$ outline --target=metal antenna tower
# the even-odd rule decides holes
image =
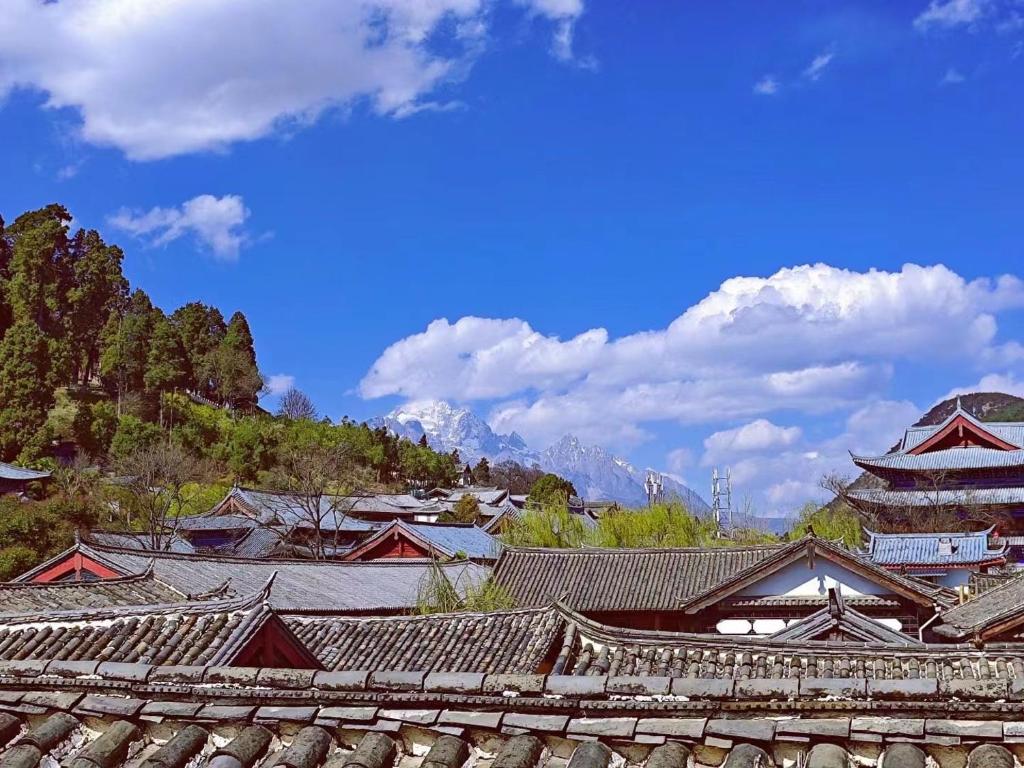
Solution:
[[[648,471],[644,486],[648,499],[648,505],[652,506],[656,501],[660,501],[663,493],[663,478],[661,474]]]
[[[732,517],[731,490],[731,469],[727,467],[723,478],[719,473],[719,469],[715,467],[712,474],[712,507],[716,524],[719,530],[731,530],[733,522]]]

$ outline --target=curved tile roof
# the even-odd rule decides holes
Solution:
[[[885,566],[932,566],[975,565],[985,563],[1004,562],[1007,549],[1005,542],[992,547],[988,544],[993,528],[984,531],[970,532],[888,534],[866,531],[868,538],[867,555],[874,563]],[[951,554],[943,554],[941,541],[948,540],[951,550]]]
[[[416,608],[421,585],[437,565],[429,560],[355,562],[266,559],[215,555],[136,551],[83,543],[52,559],[51,563],[76,551],[121,573],[132,574],[144,571],[152,561],[154,574],[157,579],[184,594],[202,594],[220,588],[227,582],[235,594],[247,594],[260,590],[276,571],[277,577],[270,601],[273,608],[291,612],[349,613],[370,612],[406,612]],[[491,571],[485,567],[467,561],[439,565],[458,592],[464,594],[467,588],[484,580]],[[37,568],[20,577],[20,581],[30,580]]]
[[[124,578],[83,582],[13,583],[0,584],[0,614],[86,609],[176,602],[186,599],[184,594],[155,579],[149,571]]]
[[[856,465],[868,470],[913,471],[925,472],[929,471],[979,469],[1000,469],[1024,467],[1024,450],[1007,451],[981,447],[963,447],[938,450],[921,454],[895,453],[874,457],[852,456],[853,460]]]
[[[466,613],[411,617],[358,619],[287,617],[286,622],[295,635],[317,656],[328,670],[379,670],[529,674],[536,672],[557,641],[561,641],[565,626],[562,616],[551,608],[485,613]]]
[[[509,592],[520,607],[539,607],[560,599],[580,610],[672,610],[678,608],[681,600],[699,594],[778,551],[779,545],[741,547],[654,549],[578,549],[506,548],[495,567],[495,581]]]

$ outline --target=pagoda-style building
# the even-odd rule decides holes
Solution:
[[[908,427],[898,447],[888,453],[876,457],[853,456],[854,463],[877,479],[873,487],[855,487],[848,491],[848,501],[863,511],[882,517],[926,517],[931,513],[953,513],[962,520],[983,529],[995,523],[1001,534],[1024,534],[1024,422],[982,422],[963,409],[958,398],[954,412],[940,424]]]

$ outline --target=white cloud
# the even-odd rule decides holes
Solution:
[[[203,247],[207,248],[219,259],[230,261],[237,260],[241,249],[249,239],[242,227],[250,214],[241,197],[236,195],[226,195],[219,198],[206,194],[190,199],[178,207],[171,208],[155,207],[146,212],[123,209],[108,218],[110,225],[146,240],[153,246],[162,246],[191,234]]]
[[[268,377],[266,381],[266,389],[269,395],[279,396],[284,394],[294,387],[296,379],[293,375],[285,374],[276,374]]]
[[[792,445],[800,439],[803,433],[800,427],[781,427],[764,418],[755,420],[736,428],[715,432],[704,440],[705,452],[701,463],[705,466],[711,466],[735,454],[754,452],[762,452],[768,449],[781,449]]]
[[[988,0],[931,0],[927,8],[914,19],[913,25],[919,30],[924,31],[935,27],[949,28],[972,24],[980,19],[985,13],[989,4]]]
[[[1024,284],[1014,276],[968,281],[943,266],[906,265],[899,271],[851,271],[820,264],[781,270],[769,277],[731,278],[664,328],[611,339],[606,329],[594,328],[566,340],[540,333],[523,320],[465,317],[455,322],[436,320],[423,331],[396,342],[382,353],[359,384],[364,398],[397,395],[410,399],[440,398],[490,402],[489,423],[503,433],[514,429],[536,444],[546,444],[568,432],[608,445],[627,446],[649,438],[643,425],[664,422],[695,424],[758,418],[783,408],[813,414],[856,408],[882,395],[897,363],[907,362],[988,364],[1013,355],[1013,345],[998,341],[996,313],[1024,306]]]
[[[984,376],[973,385],[953,388],[947,395],[936,402],[959,395],[977,392],[999,392],[1024,397],[1024,381],[1011,373],[992,373]]]
[[[760,95],[774,95],[778,92],[780,85],[777,79],[771,75],[765,75],[753,85],[753,93]]]
[[[669,471],[678,477],[682,475],[693,463],[693,452],[688,448],[678,448],[669,452],[666,458],[666,465]]]
[[[573,45],[575,26],[578,19],[582,14],[584,10],[583,0],[517,0],[518,4],[527,8],[531,14],[543,17],[555,23],[555,29],[552,40],[551,49],[552,55],[563,61],[574,61]]]
[[[469,65],[485,46],[490,3],[483,0],[335,0],[182,0],[140,3],[135,0],[64,0],[51,4],[38,0],[6,0],[0,19],[0,98],[16,87],[45,92],[47,107],[75,109],[81,118],[80,137],[89,143],[120,148],[132,159],[149,160],[197,151],[221,150],[236,142],[252,140],[313,122],[326,111],[365,104],[377,115],[404,117],[425,103],[449,104],[429,97],[444,85],[465,76]],[[582,0],[530,0],[518,3],[555,26],[555,54],[571,58],[573,26],[583,10]]]
[[[832,436],[812,441],[801,435],[784,445],[766,440],[761,448],[745,450],[724,450],[714,458],[713,464],[731,469],[735,494],[751,495],[757,513],[769,516],[783,516],[793,514],[807,501],[823,502],[828,500],[828,493],[821,488],[820,481],[823,476],[834,473],[850,477],[856,470],[850,460],[849,451],[864,455],[880,454],[899,441],[905,427],[919,419],[922,410],[908,401],[875,400],[857,409],[847,417],[842,429]]]
[[[962,83],[966,80],[965,76],[953,67],[948,68],[940,82],[940,84],[947,85],[953,85]]]
[[[834,52],[830,51],[825,51],[815,57],[802,73],[804,77],[813,81],[817,81],[822,75],[834,58]]]

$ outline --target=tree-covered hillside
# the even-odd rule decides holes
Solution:
[[[100,458],[109,449],[124,418],[159,422],[161,397],[168,392],[189,390],[215,402],[251,411],[263,384],[257,367],[252,336],[245,315],[236,311],[227,322],[219,309],[196,302],[165,315],[141,288],[132,289],[122,271],[123,251],[106,243],[96,230],[70,230],[71,215],[63,206],[53,205],[20,215],[7,227],[0,218],[0,416],[0,459],[34,461],[50,454],[53,442],[72,436],[56,433],[63,425],[48,418],[60,395],[84,449]]]

